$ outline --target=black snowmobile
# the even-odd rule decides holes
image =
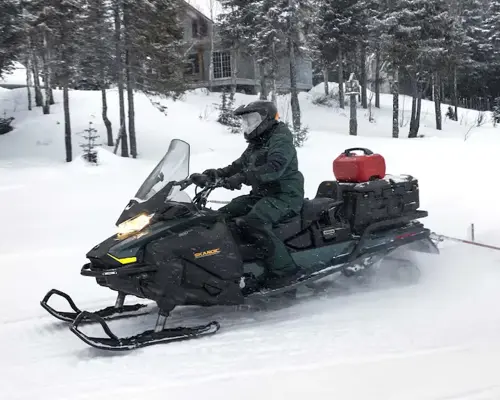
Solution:
[[[416,220],[428,216],[426,211],[419,210],[418,181],[411,177],[398,177],[398,180],[381,179],[359,184],[326,181],[321,183],[314,199],[306,199],[301,215],[275,227],[275,232],[286,244],[296,262],[308,272],[285,287],[269,290],[259,287],[258,278],[263,269],[259,252],[231,221],[226,221],[221,213],[206,206],[210,193],[221,185],[221,181],[209,183],[191,199],[184,190],[193,183],[189,176],[190,147],[189,143],[176,139],[171,142],[167,153],[141,186],[136,195],[128,204],[117,221],[118,232],[96,246],[87,253],[88,263],[81,268],[81,275],[95,278],[98,284],[119,292],[115,305],[95,312],[81,311],[66,293],[53,289],[41,300],[41,305],[56,318],[71,323],[71,331],[88,344],[96,348],[114,350],[128,350],[153,344],[209,335],[217,332],[221,326],[215,321],[202,326],[165,328],[166,319],[176,306],[190,305],[203,306],[243,304],[247,298],[261,298],[292,292],[298,288],[338,272],[348,276],[359,275],[404,245],[415,251],[438,254],[438,249],[430,238],[430,231]],[[146,304],[123,305],[126,294],[148,299],[157,304],[159,310],[156,327],[132,337],[118,338],[110,329],[107,320],[148,313]],[[90,337],[78,329],[81,323],[99,322],[108,337]],[[67,300],[74,312],[57,311],[46,303],[52,295],[59,295]]]

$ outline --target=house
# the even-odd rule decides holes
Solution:
[[[260,90],[260,79],[259,66],[253,57],[242,49],[237,54],[222,46],[218,37],[216,25],[212,20],[188,3],[184,2],[186,7],[183,19],[184,37],[186,44],[186,53],[188,65],[184,75],[192,88],[210,87],[210,37],[214,29],[213,74],[211,90],[219,91],[230,86],[232,82],[232,72],[234,68],[236,72],[235,82],[238,91],[256,95]],[[299,90],[307,91],[313,87],[313,72],[312,61],[301,57],[297,55],[297,85]],[[278,60],[279,70],[277,75],[281,78],[276,82],[278,92],[286,92],[290,89],[289,66],[289,58],[283,57]]]

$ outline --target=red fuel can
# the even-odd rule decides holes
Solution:
[[[386,173],[386,167],[385,160],[381,154],[374,154],[371,150],[364,148],[348,148],[333,161],[333,171],[336,178],[339,182],[351,182],[355,183],[366,182],[371,180],[384,178]],[[360,151],[364,153],[361,155],[353,153],[355,151]]]

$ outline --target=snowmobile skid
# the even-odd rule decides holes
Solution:
[[[184,190],[192,184],[189,174],[189,144],[177,139],[172,142],[168,151],[124,209],[117,222],[118,232],[87,252],[89,262],[82,267],[81,275],[94,278],[99,285],[118,292],[115,305],[93,312],[80,310],[70,296],[56,289],[49,291],[40,304],[54,317],[71,324],[70,331],[92,347],[108,350],[129,350],[150,345],[212,335],[220,329],[218,321],[191,327],[165,327],[168,316],[176,306],[209,306],[240,305],[251,299],[261,299],[292,293],[302,287],[339,272],[348,277],[361,275],[402,248],[436,255],[439,251],[430,237],[431,233],[418,220],[427,216],[427,211],[418,210],[418,183],[414,178],[380,179],[359,184],[326,181],[320,184],[315,199],[306,199],[300,216],[285,221],[273,228],[275,233],[286,245],[295,261],[302,268],[302,274],[282,287],[270,290],[261,284],[265,271],[262,261],[263,255],[255,247],[256,234],[243,231],[218,211],[206,207],[210,193],[222,185],[221,181],[209,182],[191,199]],[[158,306],[158,317],[154,328],[128,338],[120,338],[111,331],[107,321],[151,313],[151,306]],[[84,323],[98,323],[107,337],[90,337],[79,328]],[[54,295],[64,298],[73,311],[57,311],[46,303]],[[150,304],[123,305],[127,295],[150,300]]]

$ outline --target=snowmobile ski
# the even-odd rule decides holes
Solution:
[[[90,346],[103,350],[111,350],[122,351],[131,350],[156,344],[178,341],[208,336],[214,334],[220,329],[220,325],[217,321],[213,321],[208,324],[191,327],[164,328],[167,317],[159,314],[155,330],[148,330],[134,336],[123,338],[119,338],[113,333],[104,319],[96,314],[84,311],[77,316],[70,329],[73,333]],[[90,337],[77,328],[84,319],[99,323],[108,337]]]
[[[67,294],[56,289],[51,289],[45,296],[40,303],[43,308],[56,318],[62,321],[71,323],[75,321],[78,316],[82,311],[76,305],[72,298]],[[146,304],[123,305],[124,295],[119,294],[115,306],[110,306],[92,313],[106,320],[113,320],[149,314],[151,311],[151,307]],[[48,304],[48,300],[54,295],[57,295],[65,299],[73,310],[73,312],[62,311],[56,310]]]

